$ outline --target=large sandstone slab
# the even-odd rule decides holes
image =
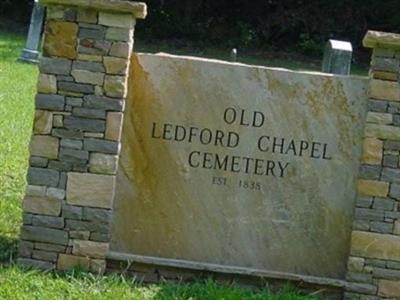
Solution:
[[[122,137],[122,150],[118,173],[113,222],[111,251],[172,259],[178,259],[229,266],[338,278],[344,278],[350,242],[358,163],[361,153],[363,125],[365,119],[366,79],[315,73],[307,73],[184,57],[142,54],[132,60],[133,69]]]

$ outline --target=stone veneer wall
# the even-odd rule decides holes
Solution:
[[[121,131],[127,86],[127,77],[133,44],[133,35],[136,18],[144,18],[146,14],[146,4],[119,0],[42,0],[41,4],[48,7],[43,46],[43,56],[40,60],[38,89],[33,134],[30,147],[30,165],[27,178],[28,185],[23,205],[24,211],[18,262],[41,268],[66,270],[78,265],[94,272],[102,272],[105,268],[105,256],[109,247],[109,225],[112,209],[121,135]]]
[[[400,145],[400,35],[369,31],[363,41],[365,47],[373,48],[373,54],[370,72],[370,78],[367,120],[363,149],[362,162],[358,184],[358,192],[359,196],[356,202],[355,217],[353,227],[351,251],[348,263],[347,281],[361,284],[346,290],[345,299],[400,299],[400,167],[399,163]]]

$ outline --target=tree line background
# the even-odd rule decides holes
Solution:
[[[149,15],[147,19],[138,23],[138,38],[149,40],[155,39],[162,40],[166,39],[178,42],[190,42],[200,46],[208,46],[229,47],[292,51],[300,52],[307,55],[320,55],[327,40],[333,38],[351,41],[356,51],[361,49],[361,41],[367,29],[395,32],[400,32],[400,0],[250,0],[148,0]],[[0,0],[0,15],[13,18],[23,22],[28,23],[33,0]]]

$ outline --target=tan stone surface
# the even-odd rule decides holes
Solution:
[[[376,79],[392,81],[398,81],[399,77],[400,76],[396,73],[381,71],[374,71],[372,74],[373,78]]]
[[[37,89],[39,93],[50,94],[56,94],[57,92],[57,80],[55,76],[53,75],[43,74],[39,74]]]
[[[361,273],[363,270],[365,262],[365,260],[364,258],[356,257],[349,257],[348,264],[348,272],[356,272]]]
[[[23,211],[27,213],[41,214],[46,215],[57,216],[60,214],[61,208],[61,201],[58,199],[49,198],[43,197],[31,197],[27,196],[24,200],[23,205]]]
[[[135,24],[135,20],[133,16],[129,14],[117,14],[104,12],[100,12],[99,15],[99,24],[102,25],[112,27],[129,28],[133,28]]]
[[[399,281],[389,280],[379,280],[378,283],[378,295],[380,296],[397,299],[400,299],[400,279]]]
[[[386,234],[381,234],[369,232],[353,231],[352,235],[351,252],[352,255],[357,256],[369,258],[373,258],[387,260],[400,261],[400,237],[392,235]]]
[[[107,96],[112,97],[118,97],[122,98],[126,97],[126,78],[123,76],[119,76],[107,75],[105,76],[104,87],[104,91]]]
[[[96,10],[92,9],[80,9],[79,11],[78,9],[77,20],[79,22],[92,24],[96,24],[98,20],[98,13]]]
[[[53,159],[57,159],[58,157],[59,145],[59,139],[55,137],[50,136],[38,135],[34,135],[31,140],[30,145],[30,154],[34,156],[47,157],[45,158]]]
[[[77,56],[76,45],[77,41],[78,25],[74,23],[70,22],[65,22],[49,20],[47,23],[45,30],[45,37],[44,41],[43,50],[45,56],[54,56],[66,58],[71,59],[75,59]]]
[[[102,56],[96,55],[82,54],[78,54],[78,60],[89,61],[98,62],[102,62],[103,58]]]
[[[308,73],[175,56],[142,54],[133,59],[130,87],[122,137],[122,150],[119,166],[112,234],[112,251],[224,265],[338,278],[344,278],[350,244],[357,176],[365,117],[367,79]],[[276,176],[255,175],[252,162],[247,173],[242,163],[240,172],[210,169],[206,158],[205,167],[190,167],[188,160],[193,151],[213,154],[208,158],[239,156],[289,164],[283,177],[275,168]],[[282,137],[287,144],[292,139],[327,143],[329,159],[315,159],[308,156],[258,151],[257,142],[261,136]],[[175,130],[167,127],[164,140],[160,138],[163,123],[216,130],[238,133],[240,137],[239,146],[232,148],[221,146],[218,142],[204,145],[199,142],[199,132],[192,142],[170,139]],[[254,111],[262,112],[265,116],[265,123],[262,127],[240,126],[241,109],[245,109],[244,124],[249,122]],[[224,112],[229,106],[238,110],[238,121],[231,125],[223,121]],[[226,186],[219,181],[213,177],[226,177]],[[157,124],[156,137],[152,138],[153,123]]]
[[[117,112],[109,112],[107,115],[106,122],[106,126],[105,137],[107,140],[120,141],[121,137],[123,118],[123,113]]]
[[[373,137],[381,139],[400,140],[400,127],[393,126],[387,125],[370,124],[366,124],[365,131],[365,136],[368,137]]]
[[[365,138],[363,143],[362,158],[362,162],[373,165],[381,165],[383,153],[383,142],[380,140],[373,138]]]
[[[400,49],[400,34],[384,32],[375,31],[369,30],[365,36],[364,35],[363,43],[364,47],[371,48],[381,48],[396,49]]]
[[[113,202],[115,183],[115,176],[102,175],[98,175],[86,173],[80,173],[68,172],[67,190],[66,199],[67,199],[67,203],[80,206],[85,206],[103,208],[111,208]]]
[[[76,82],[80,83],[84,83],[96,85],[103,85],[105,76],[104,73],[92,72],[85,70],[80,70],[74,69],[76,70],[72,70],[71,74],[74,78]]]
[[[395,101],[400,101],[400,84],[397,82],[387,81],[383,80],[371,79],[369,90],[369,95],[371,98],[384,100]]]
[[[380,181],[370,180],[359,179],[358,182],[358,192],[360,195],[371,196],[382,197],[386,197],[388,193],[389,189],[389,183]]]
[[[110,175],[116,174],[117,170],[117,168],[118,156],[99,153],[93,153],[90,155],[89,168],[89,169],[91,173],[105,174],[112,174]]]
[[[110,74],[121,75],[125,75],[127,71],[128,63],[128,62],[125,58],[109,57],[104,57],[104,63],[106,70],[107,73]]]
[[[44,5],[57,5],[76,6],[81,7],[87,9],[93,9],[97,10],[108,11],[118,13],[130,13],[135,17],[141,19],[145,18],[147,14],[147,8],[145,3],[141,2],[130,1],[122,0],[89,0],[91,1],[83,0],[40,0],[40,3]]]
[[[52,129],[52,121],[53,119],[51,111],[37,110],[35,111],[34,124],[34,128],[33,130],[34,134],[50,134]]]
[[[82,268],[86,270],[89,270],[90,266],[90,259],[86,257],[82,257],[73,255],[65,254],[60,254],[57,263],[57,269],[59,270],[63,270],[67,271],[71,270],[76,267],[78,267]]]
[[[367,115],[367,123],[379,124],[384,125],[392,124],[393,120],[393,115],[388,113],[382,113],[372,112],[368,112]]]
[[[83,256],[94,258],[105,258],[105,256],[109,248],[109,244],[108,243],[98,242],[83,240],[74,240],[73,244],[73,248],[72,252],[74,255]]]

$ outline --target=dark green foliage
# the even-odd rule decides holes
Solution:
[[[173,39],[194,40],[201,44],[209,44],[232,47],[256,47],[260,48],[273,47],[277,49],[284,48],[293,48],[307,54],[316,55],[320,54],[327,39],[333,38],[351,41],[356,48],[361,46],[361,40],[367,29],[372,29],[395,32],[400,31],[400,17],[396,12],[400,10],[400,1],[396,0],[379,1],[375,0],[257,0],[250,1],[244,0],[150,0],[146,2],[149,7],[149,16],[145,22],[140,22],[138,31],[140,38]]]

